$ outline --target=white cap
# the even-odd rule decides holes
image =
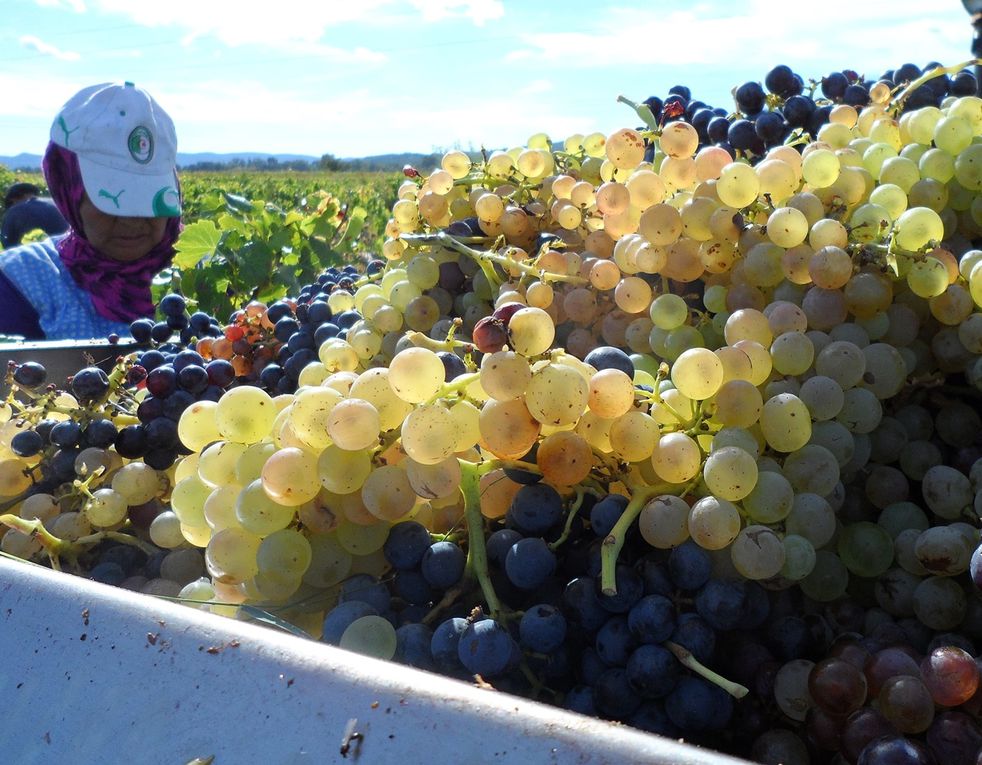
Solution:
[[[84,187],[93,205],[106,214],[128,217],[180,216],[181,210],[176,171],[176,134],[172,120],[149,94],[132,83],[105,83],[88,87],[79,92],[64,105],[52,124],[51,141],[77,154]]]

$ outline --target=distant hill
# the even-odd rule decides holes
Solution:
[[[422,171],[427,171],[439,165],[441,154],[404,153],[377,155],[358,158],[337,158],[332,155],[317,156],[294,154],[273,154],[256,152],[222,153],[201,152],[197,153],[178,153],[178,168],[187,169],[259,168],[272,169],[279,167],[298,170],[327,169],[361,171],[398,171],[408,164]],[[0,156],[0,164],[12,170],[39,171],[41,162],[41,154],[21,153],[13,156]]]

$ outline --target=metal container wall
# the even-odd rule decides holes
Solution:
[[[738,765],[738,760],[638,731],[392,663],[379,661],[253,624],[245,623],[0,557],[0,695],[4,711],[0,719],[0,761],[14,765],[47,765],[51,763],[182,765],[212,757],[214,765],[288,765],[339,763],[422,765],[456,764],[585,765],[644,763],[664,765]]]

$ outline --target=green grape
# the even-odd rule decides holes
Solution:
[[[456,457],[451,456],[441,462],[430,465],[422,464],[410,459],[405,460],[402,464],[405,468],[409,482],[417,496],[426,499],[434,499],[448,497],[456,497],[461,482],[462,474],[460,463]]]
[[[401,432],[401,443],[408,456],[420,464],[433,465],[441,462],[451,456],[456,449],[457,426],[448,409],[440,403],[418,406],[408,414],[402,425]]]
[[[770,347],[770,351],[774,370],[780,374],[794,376],[804,374],[812,365],[815,352],[810,338],[802,332],[794,331],[784,333],[775,338]]]
[[[914,612],[920,622],[934,631],[947,631],[956,628],[964,619],[967,608],[966,594],[956,579],[948,577],[931,576],[925,579],[916,587],[913,597]]]
[[[796,492],[805,492],[825,496],[833,491],[840,478],[840,466],[834,454],[819,444],[810,443],[803,446],[797,451],[790,453],[784,460],[782,472]]]
[[[815,359],[815,371],[819,375],[831,378],[844,390],[851,388],[861,382],[865,369],[866,359],[861,349],[851,342],[847,341],[832,341],[819,351]]]
[[[947,152],[937,148],[929,148],[918,161],[918,167],[922,178],[929,178],[945,184],[954,177],[955,167],[954,157]]]
[[[163,490],[161,478],[157,471],[141,462],[132,462],[119,469],[113,477],[111,488],[121,495],[128,505],[135,505],[144,504],[160,494]]]
[[[591,412],[600,417],[610,419],[618,417],[630,411],[635,402],[635,389],[633,380],[624,372],[618,369],[603,369],[592,375],[588,384],[588,406]]]
[[[258,479],[244,487],[236,500],[235,515],[245,532],[258,537],[264,536],[288,526],[295,518],[295,507],[282,505],[270,498],[265,489],[263,479]],[[311,467],[311,472],[316,478],[316,471]]]
[[[529,411],[535,419],[544,424],[557,426],[574,424],[587,408],[589,396],[589,384],[576,368],[565,364],[551,363],[533,373],[525,395],[525,402]]]
[[[339,643],[341,648],[379,659],[386,660],[392,659],[395,654],[397,643],[396,630],[386,618],[370,615],[355,620],[342,634]]]
[[[213,489],[205,501],[203,507],[203,513],[205,521],[212,530],[216,531],[226,528],[242,526],[235,515],[235,506],[241,487],[237,484],[229,484]]]
[[[844,526],[838,538],[837,549],[841,562],[853,573],[860,577],[873,578],[885,572],[893,562],[894,552],[893,539],[883,527],[871,522],[862,521]]]
[[[728,428],[746,428],[755,424],[758,420],[763,407],[763,400],[759,389],[747,380],[737,379],[731,379],[721,385],[714,398],[715,410],[712,418]]]
[[[845,594],[849,581],[849,572],[838,556],[831,552],[823,550],[817,550],[815,564],[811,572],[800,581],[800,587],[806,596],[820,602],[830,602],[836,600]]]
[[[329,374],[341,371],[351,371],[357,369],[359,364],[358,354],[347,341],[336,338],[331,338],[322,343],[318,350],[318,358]],[[331,296],[342,294],[344,291],[336,290]]]
[[[667,332],[664,343],[664,358],[670,361],[676,360],[681,354],[690,349],[705,347],[705,342],[700,331],[694,326],[684,325]]]
[[[399,397],[390,384],[390,370],[386,368],[371,368],[360,374],[350,387],[349,396],[370,402],[378,412],[380,429],[383,432],[399,427],[412,408],[412,404]],[[437,356],[436,361],[443,367]],[[326,438],[326,419],[324,426]],[[443,381],[443,372],[439,380]]]
[[[225,440],[248,444],[257,443],[269,434],[278,409],[269,394],[259,388],[252,386],[241,386],[228,390],[220,399],[215,414],[219,432]]]
[[[796,494],[790,512],[785,520],[785,530],[790,535],[802,536],[810,542],[816,549],[822,547],[830,541],[836,532],[836,517],[829,503],[824,497],[814,494],[805,492]]]
[[[304,582],[319,589],[325,589],[333,586],[344,580],[350,574],[352,563],[352,555],[339,544],[335,534],[311,534],[308,540],[311,552],[311,560],[302,577]]]
[[[735,311],[728,316],[724,329],[724,336],[728,344],[732,346],[739,340],[750,340],[765,347],[770,345],[773,339],[773,335],[768,318],[764,313],[750,308],[743,308]]]
[[[911,207],[902,214],[896,221],[894,232],[896,244],[905,250],[918,251],[933,241],[938,242],[944,238],[944,226],[940,217],[935,211],[925,207]]]
[[[698,402],[714,395],[723,383],[724,371],[722,362],[712,351],[705,348],[691,348],[678,356],[671,368],[671,378],[677,390],[688,398]]]
[[[743,577],[753,580],[769,579],[780,574],[785,562],[785,550],[783,542],[775,531],[765,525],[750,525],[741,530],[730,546],[731,558],[735,568]]]
[[[724,427],[713,436],[711,452],[715,452],[727,446],[738,447],[750,455],[755,461],[760,455],[761,445],[753,433],[746,429],[733,427]]]
[[[753,489],[742,501],[743,508],[752,520],[761,524],[772,524],[783,520],[791,511],[794,499],[794,490],[789,482],[781,473],[768,471],[759,472],[757,482]]]
[[[835,420],[842,424],[855,434],[867,434],[873,431],[879,424],[882,418],[882,406],[879,400],[873,392],[865,388],[852,388],[845,391],[843,406]]]
[[[372,470],[371,450],[350,451],[342,449],[334,444],[326,448],[318,457],[317,472],[321,485],[326,489],[336,494],[348,494],[359,490]]]
[[[921,532],[915,542],[913,550],[914,554],[926,570],[932,574],[944,576],[954,576],[966,572],[976,545],[967,545],[960,530],[950,525],[932,527]]]
[[[815,149],[804,156],[802,163],[802,175],[806,183],[817,189],[831,186],[839,176],[840,168],[840,160],[833,151],[826,149]]]
[[[901,501],[890,504],[881,511],[877,518],[877,523],[881,526],[895,539],[902,531],[910,529],[922,531],[928,528],[930,524],[927,514],[917,504],[907,501]]]
[[[291,578],[300,579],[306,571],[312,560],[311,546],[306,537],[298,531],[291,529],[283,529],[266,536],[259,545],[256,555],[256,562],[260,573],[271,572]]]
[[[195,402],[182,412],[178,425],[178,436],[182,444],[193,451],[199,452],[207,445],[221,438],[218,425],[217,416],[218,406],[217,402],[204,400]]]
[[[813,423],[812,434],[809,442],[822,446],[833,453],[841,469],[853,459],[856,452],[856,437],[840,422],[834,420]]]
[[[632,410],[611,422],[609,433],[610,444],[614,454],[627,462],[638,462],[650,458],[659,437],[659,426],[652,416],[639,411]]]
[[[509,343],[517,353],[527,357],[536,356],[545,352],[550,348],[555,336],[555,326],[550,315],[540,308],[528,307],[519,310],[509,319],[508,327]]]
[[[892,398],[900,392],[906,382],[907,376],[906,366],[900,353],[894,346],[884,343],[872,343],[861,350],[865,360],[864,378],[857,385],[873,392],[878,399],[884,400]]]
[[[870,195],[870,201],[869,206],[873,208],[880,208],[874,212],[885,210],[888,216],[887,220],[891,222],[899,217],[908,208],[908,197],[905,190],[894,184],[880,184]],[[879,229],[877,218],[871,214],[873,210],[860,216],[856,213],[866,205],[858,207],[851,220],[866,223],[871,232],[865,232],[862,238],[871,241],[876,237],[872,235]],[[868,225],[876,222],[876,225]]]
[[[359,398],[349,397],[337,403],[331,410],[328,416],[327,426],[328,434],[335,444],[344,450],[355,451],[371,448],[377,444],[381,425],[379,412],[371,402]]]
[[[270,442],[261,442],[246,447],[236,460],[234,478],[235,482],[241,485],[246,485],[260,478],[263,465],[266,461],[278,448]]]
[[[798,581],[809,575],[814,568],[816,561],[816,551],[811,541],[804,537],[793,534],[787,534],[783,540],[785,552],[785,559],[780,574],[784,578],[791,581]]]
[[[656,327],[667,331],[682,326],[688,318],[689,308],[682,297],[671,293],[666,293],[658,296],[652,301],[649,310],[650,319]]]
[[[529,364],[525,357],[518,354],[513,351],[500,351],[494,353],[486,354],[482,360],[480,372],[481,385],[490,396],[501,401],[510,400],[523,395],[526,391],[532,376]]]
[[[651,463],[657,476],[661,479],[669,483],[681,484],[689,481],[698,474],[701,467],[701,451],[695,440],[683,432],[662,435],[658,441],[651,457]]]
[[[738,508],[731,502],[716,496],[708,496],[700,499],[690,508],[687,522],[689,535],[696,544],[707,550],[719,550],[728,547],[741,531],[741,518]]]
[[[258,570],[256,557],[261,541],[260,537],[243,529],[229,528],[217,532],[210,540],[205,551],[205,562],[209,573],[215,581],[230,584],[241,583],[255,576]]]
[[[111,489],[99,489],[92,493],[92,497],[85,503],[83,512],[91,524],[98,527],[112,527],[126,519],[128,506],[126,501],[121,494]]]
[[[957,520],[974,502],[974,492],[969,478],[955,468],[944,465],[936,465],[929,468],[921,478],[921,490],[925,503],[932,512],[945,520]]]
[[[302,505],[316,497],[321,487],[316,468],[317,459],[313,454],[294,447],[289,447],[280,450],[270,456],[263,465],[261,476],[261,484],[268,497],[278,504],[290,507]]]
[[[931,298],[942,294],[949,285],[948,272],[943,263],[932,257],[927,257],[912,263],[906,277],[907,283],[911,291],[920,297]]]
[[[717,194],[723,204],[735,208],[742,208],[756,201],[760,186],[760,181],[753,168],[746,164],[739,162],[733,162],[723,167],[716,185]]]
[[[812,433],[810,417],[806,406],[796,395],[783,393],[772,397],[765,402],[760,418],[761,430],[768,444],[778,452],[794,452],[808,443]]]
[[[648,501],[642,509],[638,519],[639,530],[643,539],[651,546],[660,549],[669,549],[680,544],[689,538],[688,522],[690,511],[689,505],[680,497],[672,495],[660,495]]]
[[[371,525],[361,525],[345,520],[339,524],[336,533],[336,539],[341,548],[354,556],[365,556],[380,550],[384,544],[389,534],[390,524],[382,522]]]
[[[835,379],[819,374],[806,379],[802,384],[798,396],[807,407],[813,420],[822,421],[833,419],[841,410],[844,400],[844,394],[841,386]]]
[[[197,477],[209,487],[214,488],[237,482],[236,467],[246,450],[252,448],[240,443],[221,441],[216,441],[203,450],[199,455],[197,469]]]
[[[768,236],[774,244],[784,248],[791,248],[804,242],[809,232],[809,224],[803,213],[792,207],[779,207],[772,212],[768,218],[766,226]]]
[[[203,482],[196,475],[178,482],[171,494],[171,507],[183,525],[192,526],[202,526],[206,525],[204,514],[204,504],[213,489]]]
[[[368,511],[378,519],[392,522],[401,519],[411,511],[417,499],[404,468],[400,465],[385,465],[375,469],[368,477],[361,488],[361,497]]]
[[[156,545],[164,549],[173,549],[185,544],[186,542],[181,529],[181,524],[176,514],[169,509],[158,514],[151,523],[148,531],[151,541]]]

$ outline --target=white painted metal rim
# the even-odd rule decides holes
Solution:
[[[65,574],[0,558],[0,760],[13,765],[88,764],[184,765],[196,758],[214,757],[214,765],[302,765],[308,763],[410,764],[623,765],[630,763],[724,765],[742,762],[716,753],[392,663],[378,661],[260,626],[239,622]],[[359,733],[344,757],[340,751],[346,731]]]

